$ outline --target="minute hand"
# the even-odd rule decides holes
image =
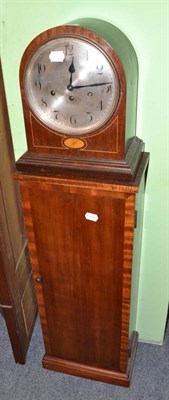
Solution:
[[[94,87],[106,85],[113,83],[111,82],[104,82],[100,83],[96,83],[92,84],[84,85],[71,86],[70,90],[71,88],[71,90],[84,88],[89,87]]]

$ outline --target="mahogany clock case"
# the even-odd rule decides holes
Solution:
[[[144,144],[135,134],[138,67],[134,49],[124,34],[110,24],[100,20],[88,19],[76,21],[70,24],[50,29],[36,37],[26,49],[21,61],[20,72],[21,91],[28,147],[28,151],[17,161],[15,178],[19,181],[30,255],[45,346],[45,354],[43,360],[43,366],[50,369],[119,385],[129,386],[137,344],[137,336],[133,319],[136,309],[133,305],[137,300],[137,293],[132,298],[132,271],[139,268],[143,214],[144,194],[149,154],[144,152]],[[116,70],[120,88],[118,105],[108,120],[102,126],[88,134],[68,135],[53,130],[39,119],[32,110],[27,98],[25,88],[25,72],[31,57],[41,45],[56,37],[78,37],[91,43],[102,51],[111,62]],[[137,288],[139,273],[134,273]],[[86,146],[77,148],[83,141]]]
[[[40,171],[41,167],[47,174],[53,174],[53,169],[58,173],[67,173],[68,176],[93,177],[100,178],[106,175],[108,180],[111,173],[111,178],[123,181],[132,181],[136,174],[141,159],[144,146],[143,142],[135,136],[137,87],[138,71],[137,60],[135,52],[129,41],[123,33],[115,27],[103,21],[92,19],[73,21],[72,25],[66,25],[50,29],[40,34],[29,44],[22,57],[20,68],[20,81],[27,140],[28,146],[28,151],[20,158],[17,168],[22,170],[34,166],[35,171]],[[48,41],[60,37],[69,37],[70,39],[74,37],[80,38],[92,44],[101,50],[111,62],[116,70],[119,82],[119,100],[115,111],[104,125],[100,128],[88,134],[83,133],[75,137],[68,136],[55,131],[41,121],[34,113],[28,102],[25,91],[25,73],[27,66],[32,54],[34,54],[41,45],[47,43]]]

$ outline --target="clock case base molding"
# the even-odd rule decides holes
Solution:
[[[44,356],[42,362],[43,367],[54,371],[64,373],[98,381],[100,381],[111,384],[118,385],[126,387],[129,387],[133,368],[135,356],[137,348],[138,338],[138,334],[135,330],[132,335],[131,341],[131,345],[129,351],[130,356],[128,362],[127,373],[113,371],[90,366],[69,361],[60,359],[55,357],[49,356],[46,353]]]
[[[82,154],[80,159],[77,157],[72,158],[68,157],[59,157],[59,155],[33,153],[28,151],[23,154],[16,164],[17,170],[23,173],[29,172],[41,175],[45,174],[49,176],[56,176],[75,177],[92,179],[92,178],[100,180],[126,182],[128,183],[134,180],[143,157],[144,157],[144,144],[142,140],[135,136],[128,143],[125,160],[114,160],[110,161],[100,160],[91,160],[83,159]]]

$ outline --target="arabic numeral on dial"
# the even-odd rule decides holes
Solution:
[[[38,72],[39,74],[44,73],[46,71],[46,67],[45,64],[41,64],[39,62],[37,66]]]
[[[99,102],[97,106],[97,107],[101,112],[103,109],[103,101],[102,100],[100,101]]]
[[[69,55],[73,55],[73,45],[69,44],[71,43],[66,43],[68,44],[65,44],[65,52],[66,56]]]
[[[112,94],[112,84],[107,84],[107,86],[103,87],[102,92],[103,93],[109,94],[107,93]]]
[[[36,80],[35,83],[36,88],[40,90],[41,90],[42,85],[40,80]]]
[[[48,106],[47,102],[45,98],[41,98],[41,102],[46,108]]]
[[[113,91],[112,90],[112,85],[110,84],[106,86],[108,87],[107,88],[106,93]]]
[[[58,120],[58,116],[59,110],[54,110],[55,115],[55,119]]]
[[[91,114],[91,112],[88,112],[86,113],[89,118],[89,122],[90,122],[94,119],[93,118]]]
[[[103,73],[103,66],[101,63],[100,65],[96,65],[97,73],[97,74],[102,75]]]
[[[76,125],[77,121],[75,117],[73,116],[70,117],[70,122],[72,125]]]

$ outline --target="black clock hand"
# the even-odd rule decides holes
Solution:
[[[100,83],[97,83],[85,85],[81,85],[75,86],[71,85],[71,84],[67,86],[67,88],[69,91],[73,91],[75,89],[79,89],[89,87],[94,87],[106,85],[113,83],[111,82],[104,82]]]
[[[74,57],[72,57],[72,62],[69,68],[70,76],[70,82],[67,88],[71,88],[72,86],[72,75],[75,71],[74,62]]]

